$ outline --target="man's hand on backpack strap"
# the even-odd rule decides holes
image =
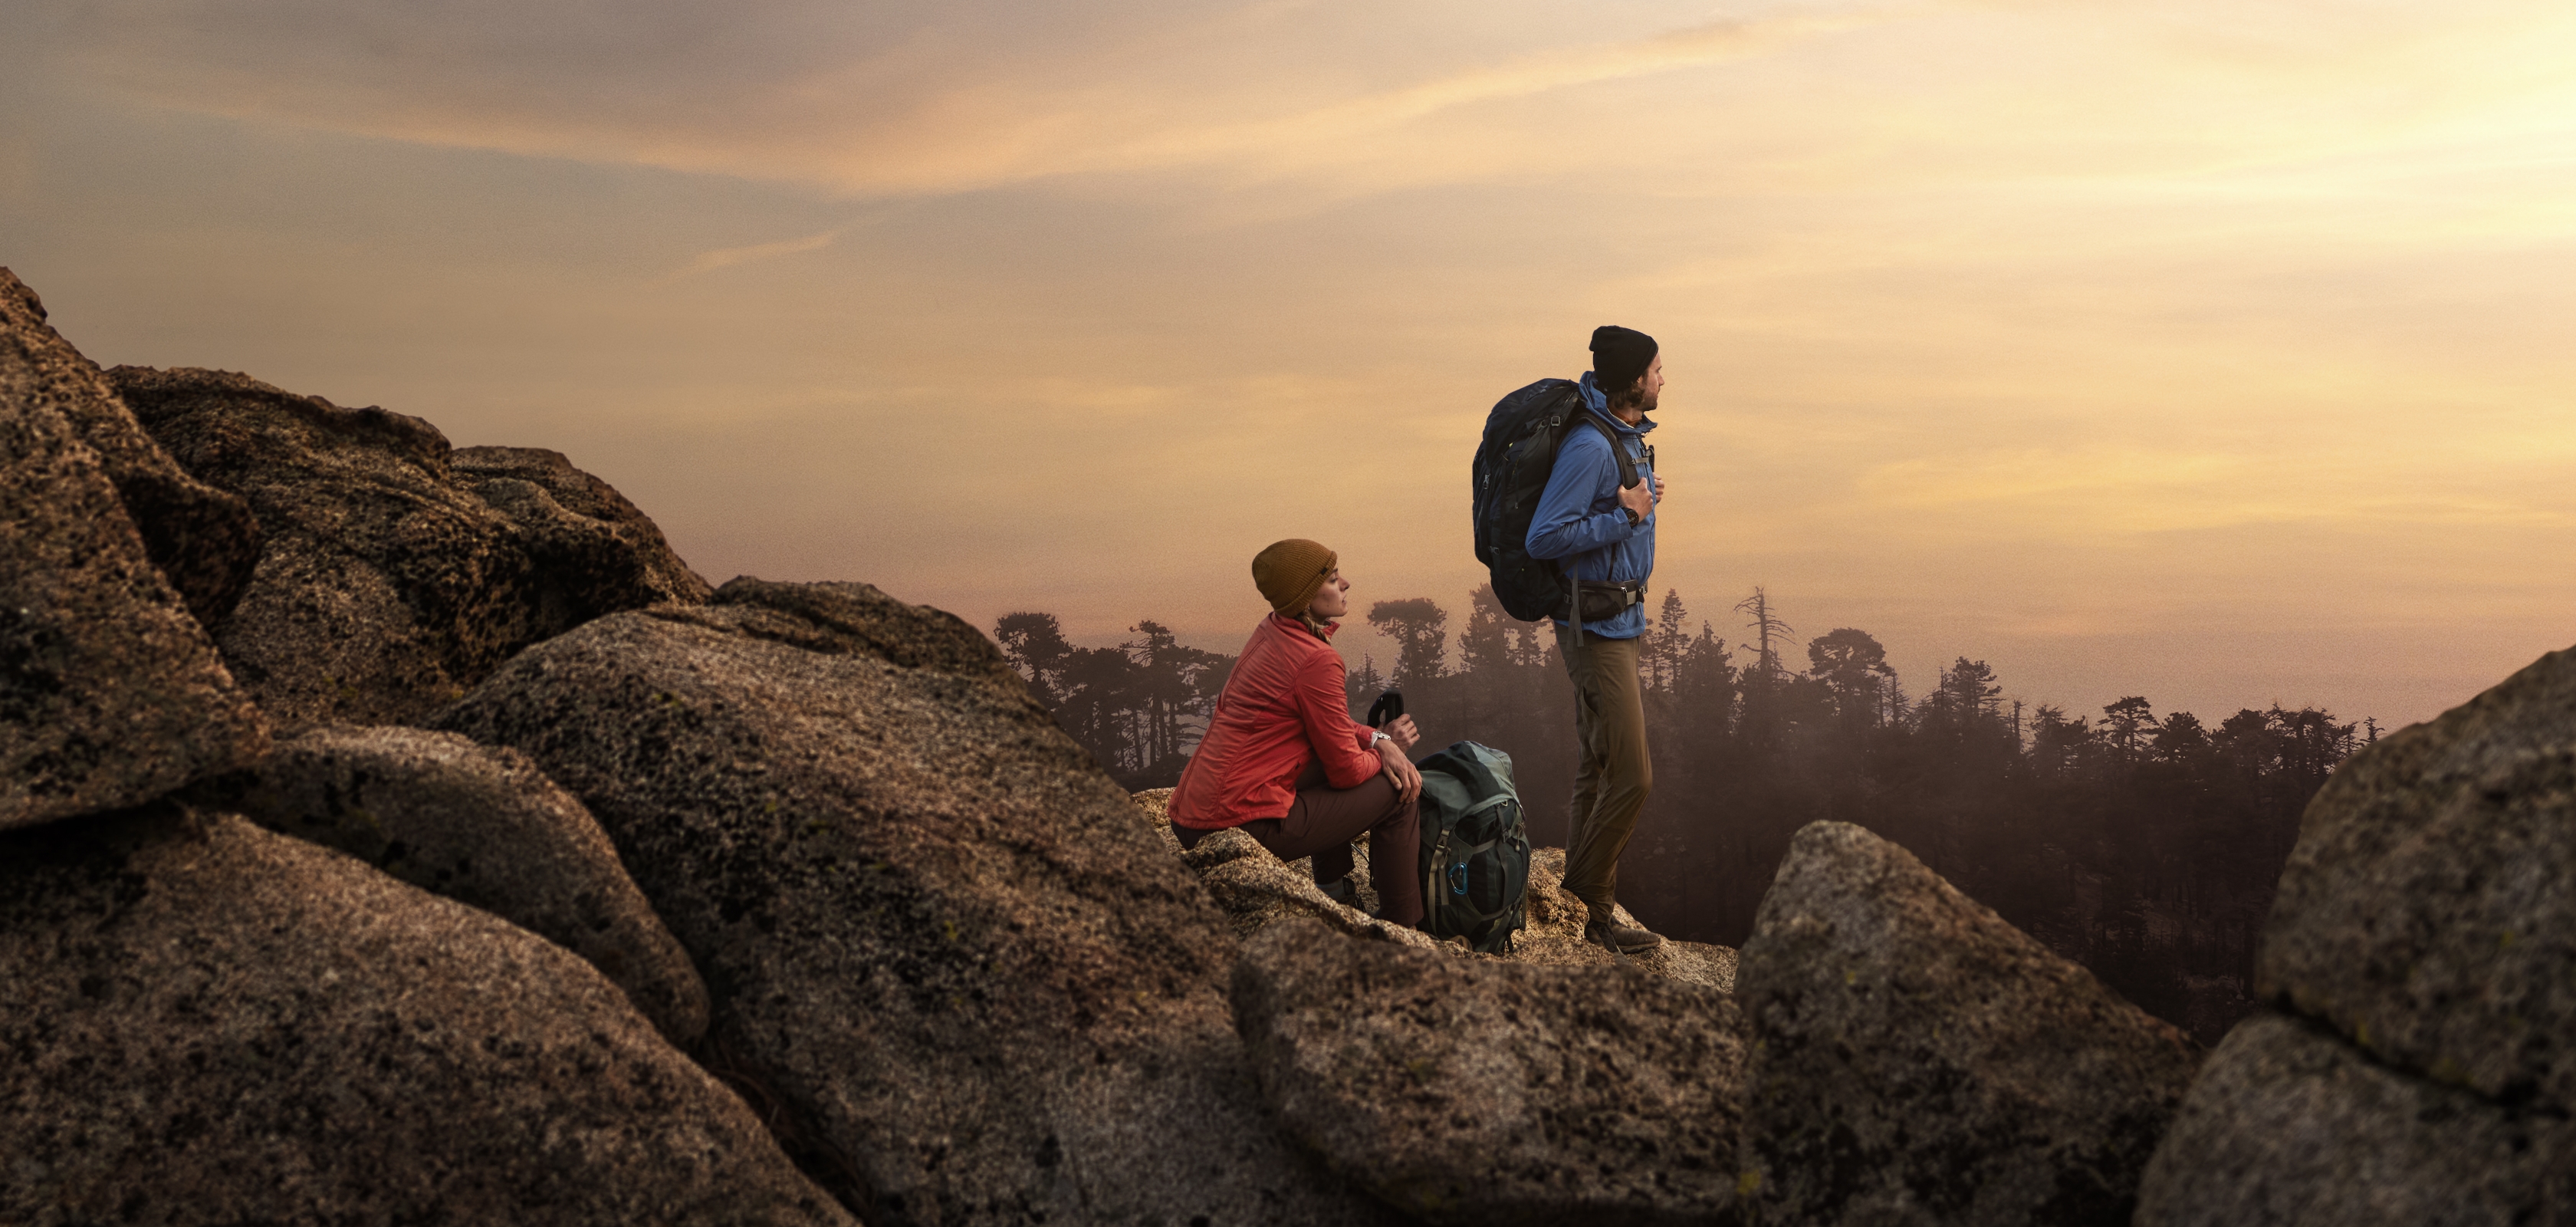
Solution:
[[[1382,764],[1382,772],[1395,787],[1403,801],[1410,803],[1418,797],[1422,780],[1419,772],[1393,740],[1379,742],[1377,748]]]
[[[1418,743],[1420,736],[1416,725],[1410,715],[1397,717],[1385,725],[1381,730],[1400,751],[1408,752]]]
[[[1657,497],[1659,482],[1640,481],[1636,486],[1623,488],[1619,491],[1618,500],[1621,506],[1631,513],[1633,523],[1641,523],[1652,514]]]

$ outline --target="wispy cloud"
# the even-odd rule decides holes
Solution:
[[[1653,30],[1653,7],[1676,15],[1699,7],[1670,3],[1574,24],[1536,4],[1496,3],[1470,38],[1393,55],[1435,5],[1394,5],[1379,13],[1284,19],[1274,5],[1140,6],[1157,12],[1043,9],[1022,23],[908,3],[883,6],[862,20],[812,0],[759,0],[737,19],[713,25],[683,5],[646,3],[605,31],[590,7],[550,4],[524,13],[268,0],[218,7],[201,0],[101,0],[62,25],[84,76],[181,108],[426,144],[812,183],[860,195],[949,192],[1070,175],[1208,167],[1329,171],[1427,161],[1389,133],[1481,105],[1726,63],[1921,6],[1926,0],[1867,0]],[[1432,158],[1451,173],[1492,174],[1529,149],[1496,140]]]
[[[1707,66],[1755,55],[1802,38],[1867,24],[1868,17],[1850,12],[1834,16],[1794,16],[1713,23],[1607,45],[1550,50],[1501,65],[1472,67],[1430,80],[1359,96],[1284,116],[1175,128],[1102,148],[1061,169],[1141,168],[1257,155],[1273,159],[1287,152],[1343,147],[1381,131],[1455,109],[1599,83]]]
[[[819,250],[832,244],[841,232],[838,228],[800,238],[753,245],[710,250],[697,253],[688,264],[688,272],[702,273],[724,268]]]

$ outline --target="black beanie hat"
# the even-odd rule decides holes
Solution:
[[[1604,325],[1595,329],[1591,336],[1590,351],[1594,356],[1595,379],[1606,395],[1616,396],[1628,391],[1645,372],[1658,353],[1658,345],[1651,335],[1616,325]]]

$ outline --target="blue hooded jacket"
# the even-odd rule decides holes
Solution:
[[[1573,577],[1586,583],[1645,581],[1653,570],[1655,514],[1632,527],[1618,501],[1618,466],[1602,433],[1579,423],[1568,429],[1531,523],[1525,546],[1533,559],[1562,561]],[[1643,434],[1656,426],[1649,418],[1632,427],[1611,416],[1593,373],[1586,372],[1578,388],[1587,411],[1614,432],[1636,463],[1641,480],[1652,486],[1652,473],[1642,457]],[[1642,602],[1611,618],[1583,624],[1587,634],[1616,639],[1634,638],[1646,632],[1647,619]]]

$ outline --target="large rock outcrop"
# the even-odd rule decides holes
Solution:
[[[514,749],[482,747],[455,734],[400,727],[318,726],[281,740],[257,769],[208,783],[203,798],[285,834],[340,849],[401,880],[502,917],[583,957],[616,984],[671,1041],[685,1047],[702,1037],[707,1019],[707,993],[689,959],[622,868],[612,843],[584,807]]]
[[[587,803],[717,994],[710,1042],[779,1097],[813,1168],[834,1173],[873,1225],[1067,1222],[1368,1223],[1388,1213],[1282,1141],[1262,1113],[1222,992],[1237,946],[1187,869],[1155,843],[1126,795],[1050,719],[983,636],[950,615],[897,602],[862,584],[779,585],[737,579],[704,608],[663,607],[605,617],[520,654],[436,722],[484,743],[516,746]]]
[[[2257,990],[2276,1011],[2243,1023],[2217,1051],[2149,1174],[2140,1224],[2576,1223],[2576,1216],[2576,921],[2576,648],[2550,654],[2457,709],[2383,739],[2346,762],[2309,803],[2256,962]]]
[[[2461,707],[2383,739],[2342,766],[2311,801],[2281,880],[2256,963],[2256,992],[2327,1024],[2381,1061],[2495,1098],[2534,1101],[2576,1111],[2576,648],[2550,654]]]
[[[622,498],[570,493],[585,483],[551,470],[558,457],[531,461],[514,452],[470,460],[461,475],[446,438],[425,420],[376,408],[347,409],[227,371],[119,367],[106,374],[150,433],[191,475],[247,500],[267,537],[249,584],[229,615],[210,627],[235,673],[280,723],[410,723],[452,700],[513,652],[601,614],[658,602],[702,600],[706,589]]]
[[[128,447],[115,428],[124,413],[88,362],[43,323],[41,306],[17,279],[0,269],[0,830],[140,803],[198,777],[249,761],[265,746],[266,724],[227,671],[178,592],[154,564],[113,479],[116,471],[83,437],[89,434],[111,447],[139,494],[154,488],[184,503],[188,483],[161,483],[149,447]]]
[[[665,1043],[616,988],[580,959],[487,914],[411,888],[346,857],[227,816],[168,812],[123,815],[0,835],[0,1095],[0,1221],[41,1227],[110,1222],[193,1224],[850,1224],[850,1217],[792,1166],[740,1099]]]
[[[1746,1041],[1743,1019],[1728,994],[1625,967],[1533,966],[1496,959],[1464,959],[1388,941],[1349,938],[1303,916],[1272,923],[1250,942],[1232,980],[1238,1025],[1265,1095],[1286,1130],[1333,1166],[1402,1210],[1443,1224],[1686,1223],[1732,1222]]]
[[[0,329],[32,367],[33,397],[64,417],[74,436],[93,452],[143,542],[146,555],[178,592],[195,618],[210,626],[225,617],[247,583],[260,553],[261,535],[256,516],[242,499],[192,478],[151,438],[124,404],[107,376],[46,324],[47,314],[37,294],[5,268],[0,268]]]
[[[1796,834],[1741,954],[1738,991],[1756,1041],[1746,1107],[1748,1218],[1766,1224],[2126,1225],[2131,1219],[2141,1173],[2191,1080],[2201,1054],[2180,1031],[2144,1013],[1943,881],[1907,852],[1853,825],[1816,822]]]

